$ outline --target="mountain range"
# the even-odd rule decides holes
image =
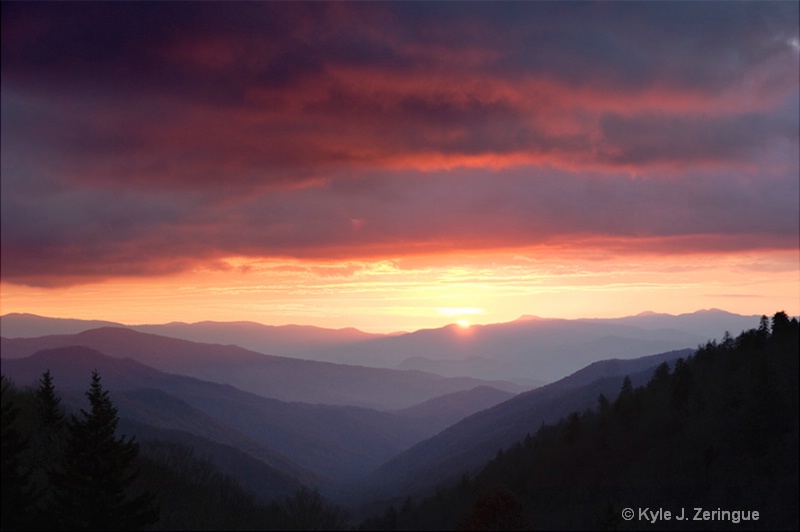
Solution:
[[[510,376],[517,367],[519,379],[482,379],[469,376],[446,376],[432,372],[297,358],[257,352],[234,344],[206,343],[144,332],[108,322],[51,319],[25,315],[2,316],[2,372],[19,386],[32,385],[49,368],[70,409],[80,408],[91,371],[98,369],[119,410],[122,429],[134,432],[140,440],[167,440],[185,443],[206,454],[260,497],[268,498],[289,492],[302,485],[318,487],[337,500],[354,506],[369,500],[393,500],[410,494],[423,493],[477,470],[498,451],[568,414],[596,407],[600,393],[613,401],[626,374],[635,385],[646,382],[659,364],[690,355],[696,346],[729,331],[757,326],[759,317],[739,316],[714,310],[681,316],[644,314],[618,320],[553,320],[525,317],[513,322],[460,329],[454,326],[393,335],[371,335],[351,329],[335,330],[306,329],[305,347],[319,358],[360,360],[386,366],[452,367],[455,374],[488,361],[484,373]],[[206,322],[214,339],[235,339],[235,331],[250,331],[251,340],[266,331],[288,343],[300,328],[263,328],[259,324]],[[201,334],[203,324],[167,324],[150,330],[182,330],[184,335]],[[723,331],[701,338],[703,329],[723,323]],[[543,386],[529,385],[532,380],[549,383]]]
[[[87,386],[87,377],[95,369],[100,372],[107,387],[121,395],[120,413],[125,417],[161,428],[180,430],[243,449],[255,455],[266,463],[305,480],[338,479],[345,480],[362,475],[403,449],[443,428],[440,408],[431,422],[424,414],[425,406],[417,407],[418,415],[407,415],[357,407],[282,401],[243,391],[232,386],[159,371],[129,358],[113,358],[87,347],[73,346],[41,350],[28,357],[3,361],[3,373],[21,385],[33,385],[45,370],[50,370],[60,388],[67,390],[79,390]],[[508,395],[499,392],[495,400],[499,402]],[[306,471],[313,471],[317,478],[309,477]],[[492,404],[484,400],[480,405]]]
[[[0,317],[0,332],[4,338],[30,338],[51,335],[75,334],[103,327],[125,328],[140,332],[195,342],[238,346],[263,354],[377,368],[419,370],[447,377],[470,377],[488,380],[512,381],[528,389],[562,378],[594,361],[606,358],[629,358],[696,346],[712,338],[720,338],[726,330],[735,335],[758,322],[759,316],[743,316],[715,309],[674,316],[649,312],[622,318],[565,320],[524,316],[512,322],[472,326],[467,329],[452,325],[439,328],[387,335],[365,333],[356,329],[327,329],[300,325],[269,326],[251,322],[205,322],[130,326],[112,322],[47,318],[28,314],[8,314]]]
[[[521,386],[501,381],[489,381],[467,377],[446,378],[435,374],[412,370],[405,371],[330,363],[261,354],[233,345],[206,344],[142,333],[125,328],[105,327],[71,335],[57,335],[34,338],[2,338],[0,345],[4,359],[25,357],[44,349],[72,346],[85,346],[115,358],[130,358],[158,370],[236,386],[240,389],[279,400],[334,405],[347,405],[381,409],[402,409],[447,393],[466,390],[485,385],[516,393],[525,389]]]

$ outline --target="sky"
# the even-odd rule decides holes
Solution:
[[[800,47],[798,2],[534,2],[2,3],[2,127],[0,312],[143,323],[246,320],[277,325],[292,323],[380,332],[441,326],[453,322],[488,323],[512,320],[524,314],[560,318],[617,317],[647,311],[681,313],[715,307],[743,314],[800,313]]]

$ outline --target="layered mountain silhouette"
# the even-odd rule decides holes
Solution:
[[[485,385],[514,393],[525,390],[521,386],[502,381],[489,381],[467,377],[447,378],[434,374],[417,371],[403,371],[329,363],[266,355],[231,345],[204,344],[133,331],[129,329],[109,327],[89,330],[75,335],[58,335],[36,338],[3,338],[1,346],[4,359],[25,357],[43,349],[77,345],[89,347],[114,358],[130,358],[158,370],[236,386],[240,389],[280,400],[335,405],[347,405],[383,409],[396,409],[405,408],[444,394],[466,390]]]
[[[614,398],[622,375],[633,373],[634,381],[644,380],[660,362],[687,355],[691,350],[672,352],[630,360],[600,361],[555,383],[517,396],[488,386],[443,395],[391,413],[357,407],[285,402],[240,390],[232,386],[159,371],[129,358],[113,358],[87,347],[70,346],[43,350],[24,358],[3,360],[3,373],[21,385],[34,384],[45,370],[50,370],[72,409],[79,409],[89,373],[95,369],[100,371],[109,390],[114,390],[121,416],[140,438],[173,440],[215,450],[215,460],[236,461],[232,448],[263,463],[271,473],[254,486],[261,493],[272,493],[299,483],[324,487],[352,502],[355,497],[392,497],[407,493],[422,492],[478,467],[504,447],[569,412],[593,406],[600,392]],[[347,493],[340,492],[344,486],[350,486]]]
[[[423,493],[435,487],[454,483],[461,475],[475,472],[500,450],[536,432],[542,424],[555,422],[570,413],[596,407],[599,395],[603,394],[612,401],[619,391],[623,377],[629,375],[635,385],[646,382],[659,364],[690,355],[694,350],[686,349],[629,360],[613,360],[599,361],[557,382],[516,396],[491,408],[472,414],[433,437],[419,443],[397,456],[374,472],[367,484],[369,493],[390,499],[405,494]]]
[[[685,348],[693,348],[711,338],[721,337],[727,329],[735,334],[757,322],[758,316],[745,317],[714,310],[697,314],[677,316],[659,315],[637,316],[615,320],[572,320],[523,318],[512,322],[470,327],[466,332],[457,326],[417,331],[413,333],[369,340],[349,347],[346,353],[342,347],[330,348],[328,355],[342,361],[358,360],[365,364],[428,371],[448,376],[465,375],[489,379],[513,380],[531,387],[560,379],[597,360],[612,358],[631,358]]]
[[[630,377],[634,386],[647,382],[659,364],[686,357],[709,339],[757,325],[758,317],[745,317],[714,310],[679,316],[646,314],[615,320],[550,320],[526,316],[513,322],[460,329],[454,326],[393,335],[369,335],[353,329],[331,330],[298,327],[274,328],[247,323],[168,324],[147,328],[230,343],[206,343],[150,333],[97,321],[57,320],[26,315],[2,316],[2,373],[19,386],[33,385],[48,368],[70,409],[81,408],[92,370],[98,369],[121,414],[121,430],[136,434],[138,439],[174,441],[192,446],[264,499],[289,493],[301,485],[318,487],[343,502],[358,504],[368,500],[398,500],[456,482],[461,475],[476,473],[500,450],[573,412],[595,408],[601,394],[613,402],[625,375]],[[292,338],[298,339],[292,356],[278,356],[233,345],[237,332],[253,344],[264,341],[288,354]],[[724,328],[702,338],[705,328],[722,324]],[[44,331],[70,333],[31,337],[27,335]],[[505,375],[505,379],[480,379],[472,375]],[[309,358],[363,362],[345,364]],[[531,389],[534,381],[550,383]]]
[[[429,420],[424,416],[410,416],[355,407],[286,402],[243,391],[231,386],[158,371],[131,359],[115,359],[87,347],[74,346],[43,350],[23,359],[3,360],[3,373],[20,385],[34,384],[44,371],[49,369],[58,387],[67,391],[84,389],[93,370],[100,371],[107,389],[116,391],[121,416],[162,430],[177,430],[240,449],[273,467],[307,483],[343,482],[359,478],[387,459],[435,431],[442,423],[440,419]],[[80,407],[80,395],[66,394],[74,408]]]
[[[743,316],[716,309],[711,309],[677,316],[648,312],[625,318],[565,320],[524,316],[512,322],[470,327],[467,331],[455,326],[391,335],[368,334],[356,329],[330,329],[293,325],[276,327],[249,322],[204,322],[130,326],[90,320],[69,320],[48,318],[27,314],[10,314],[0,317],[0,329],[4,338],[28,338],[49,335],[74,334],[106,326],[122,327],[141,332],[202,343],[236,345],[259,353],[342,364],[382,368],[418,370],[449,377],[465,376],[487,380],[513,381],[527,389],[562,378],[597,360],[611,358],[631,358],[678,349],[695,347],[728,331],[735,335],[758,322],[758,316]]]

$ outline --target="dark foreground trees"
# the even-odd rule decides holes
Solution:
[[[553,530],[615,529],[636,530],[652,527],[662,530],[797,530],[800,523],[800,461],[797,450],[800,439],[800,323],[780,311],[770,320],[763,318],[758,328],[700,346],[692,357],[658,368],[647,385],[634,388],[630,379],[624,379],[618,395],[612,402],[601,396],[597,409],[571,414],[556,424],[543,426],[534,436],[507,448],[474,477],[391,514],[364,522],[363,529],[414,530],[490,529],[496,526]],[[651,522],[624,519],[622,508],[661,508],[675,512],[685,509],[692,526],[678,520]],[[759,512],[757,521],[749,513],[741,522],[716,520],[695,521],[689,512],[697,508]]]
[[[81,409],[79,416],[72,415],[67,424],[67,436],[62,467],[52,472],[54,495],[52,518],[54,527],[72,530],[138,530],[158,520],[158,510],[152,494],[145,492],[132,497],[128,496],[127,489],[134,482],[136,474],[131,470],[140,448],[133,438],[116,437],[116,429],[119,422],[116,409],[109,398],[108,392],[103,390],[99,374],[95,370],[92,375],[90,388],[86,395],[89,400],[90,411]]]
[[[159,512],[153,495],[147,491],[132,495],[131,487],[135,477],[134,463],[140,449],[134,439],[117,438],[115,433],[118,422],[117,411],[103,387],[97,371],[92,374],[90,389],[86,394],[90,408],[70,417],[66,423],[48,371],[44,374],[29,410],[37,414],[28,419],[28,437],[22,437],[16,420],[19,409],[13,402],[16,397],[23,403],[32,397],[16,393],[3,378],[2,410],[3,416],[3,488],[2,493],[3,529],[98,530],[139,530],[158,521]]]
[[[49,371],[43,374],[36,390],[18,390],[6,378],[2,379],[2,520],[1,530],[345,530],[349,524],[347,515],[341,508],[325,500],[319,492],[303,488],[294,493],[272,501],[261,500],[239,485],[234,477],[221,473],[208,457],[196,456],[193,448],[184,444],[166,441],[137,442],[130,438],[116,436],[119,420],[117,412],[96,371],[92,374],[90,387],[87,393],[89,408],[70,416],[62,407]]]
[[[30,478],[30,469],[23,464],[22,456],[27,447],[28,442],[18,429],[16,423],[19,413],[19,409],[13,402],[11,397],[14,392],[10,383],[4,376],[0,379],[1,383],[0,426],[2,430],[2,451],[0,455],[1,468],[0,475],[2,482],[2,503],[0,511],[0,529],[5,530],[25,529],[32,518],[36,498]]]

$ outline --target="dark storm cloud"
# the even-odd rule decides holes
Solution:
[[[574,238],[657,239],[671,253],[713,246],[730,249],[796,246],[798,129],[798,6],[796,2],[500,3],[6,3],[2,4],[2,279],[49,286],[120,275],[148,275],[180,271],[197,262],[216,261],[227,256],[366,257],[564,242]]]

